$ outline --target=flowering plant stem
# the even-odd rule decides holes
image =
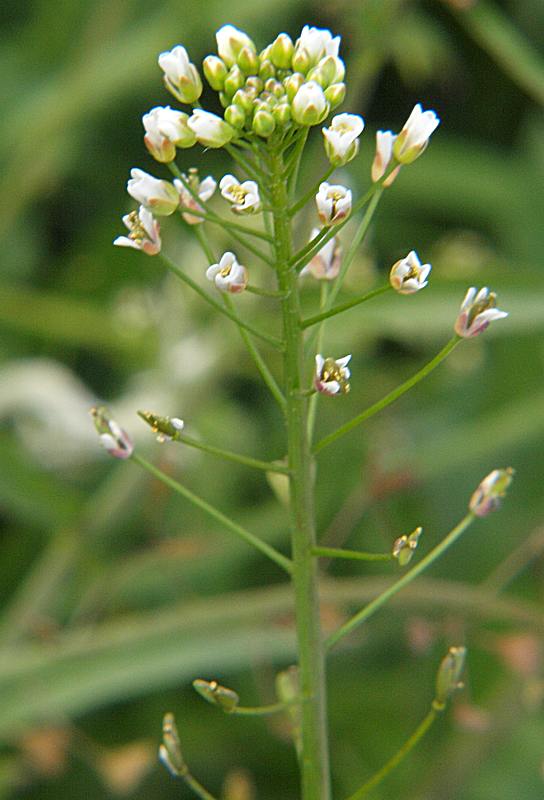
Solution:
[[[339,558],[353,560],[376,561],[382,561],[391,560],[393,557],[391,553],[372,553],[360,551],[355,551],[338,548],[328,547],[314,547],[312,550],[313,555],[318,557],[333,558]]]
[[[306,319],[301,322],[303,328],[308,328],[331,317],[357,306],[384,293],[392,288],[389,284],[377,288],[365,294],[352,299]]]
[[[307,426],[308,400],[303,393],[303,333],[300,323],[300,309],[297,283],[298,275],[291,260],[292,240],[284,160],[280,149],[267,152],[271,177],[271,201],[279,288],[284,294],[282,301],[283,338],[285,343],[284,362],[284,374],[288,452],[291,531],[292,543],[292,578],[294,586],[301,708],[301,744],[300,763],[303,800],[330,800],[329,759],[327,737],[325,679],[325,656],[319,618],[317,575],[317,562],[312,552],[315,542],[315,530],[313,500],[313,462],[308,439]]]
[[[240,538],[250,544],[273,561],[288,573],[292,573],[292,564],[290,559],[286,557],[255,535],[243,528],[206,501],[137,454],[133,453],[130,458],[175,492],[202,510]]]
[[[314,448],[315,455],[328,445],[332,443],[342,436],[349,432],[354,428],[395,401],[434,370],[450,353],[462,340],[457,334],[447,344],[433,359],[414,375],[391,392],[351,420],[318,442]]]
[[[328,637],[326,644],[327,648],[331,648],[342,638],[364,622],[385,604],[390,598],[407,585],[432,564],[458,539],[475,519],[475,515],[469,512],[450,532],[439,545],[438,545],[416,565],[349,620],[336,631]]]

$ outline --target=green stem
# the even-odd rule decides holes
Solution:
[[[257,182],[261,191],[265,194],[268,194],[266,183],[267,177],[256,165],[251,163],[247,158],[237,151],[233,145],[228,144],[224,147],[233,160],[237,162],[240,167],[246,172],[248,176]]]
[[[361,296],[352,299],[304,320],[301,323],[303,330],[329,318],[359,305],[384,293],[392,288],[389,284],[375,289]]]
[[[224,219],[224,218],[209,211],[199,211],[187,206],[180,205],[178,210],[182,213],[187,213],[192,215],[212,224],[216,224],[226,229],[231,229],[247,235],[256,237],[269,243],[273,242],[271,238],[266,232],[254,230],[243,225]]]
[[[380,400],[368,408],[360,414],[324,438],[315,445],[314,449],[314,453],[318,453],[324,448],[338,439],[372,416],[391,404],[428,375],[439,365],[462,340],[459,336],[455,335],[445,346],[432,360],[414,375]]]
[[[312,555],[312,548],[315,544],[315,528],[313,502],[313,464],[307,434],[307,399],[303,395],[303,340],[300,325],[300,305],[298,289],[298,276],[291,263],[291,227],[288,212],[288,192],[285,179],[285,167],[281,152],[270,152],[271,192],[279,289],[283,292],[282,311],[285,345],[284,364],[288,450],[291,530],[292,534],[292,558],[301,703],[301,746],[300,763],[303,800],[330,800],[330,785],[326,714],[325,661],[319,616],[317,577],[317,561]]]
[[[263,288],[248,284],[246,287],[246,291],[261,296],[272,298],[281,298],[283,297],[282,293],[277,291],[271,290],[267,290]]]
[[[308,438],[311,446],[313,438],[319,398],[319,394],[315,388],[311,386],[308,414]],[[327,281],[322,281],[320,293],[320,309],[322,311],[326,307],[329,289],[329,285]],[[320,325],[317,331],[317,352],[321,353],[324,331],[324,326]]]
[[[217,800],[202,784],[188,772],[183,773],[179,773],[179,778],[184,781],[187,786],[202,800]]]
[[[315,547],[311,550],[313,555],[319,557],[348,559],[352,560],[375,561],[387,561],[392,559],[394,557],[389,553],[371,553],[360,551],[353,551],[344,549],[328,547]]]
[[[272,346],[279,350],[283,350],[283,344],[281,340],[257,329],[250,324],[243,321],[234,313],[213,298],[194,281],[181,269],[165,255],[161,252],[160,256],[170,271],[171,271],[180,279],[189,286],[203,299],[216,310],[233,321],[241,328],[243,328]],[[214,263],[213,258],[209,263]]]
[[[449,547],[453,545],[475,519],[475,515],[470,512],[452,530],[443,541],[427,554],[419,563],[406,573],[343,625],[339,629],[329,636],[325,645],[330,649],[342,638],[371,617],[377,611],[394,595],[406,586],[425,570],[433,564]]]
[[[134,452],[130,458],[163,483],[214,519],[241,539],[261,552],[283,569],[290,575],[294,569],[291,560],[226,516],[213,506],[146,460]]]
[[[210,247],[206,236],[200,225],[192,226],[193,227],[209,262],[209,264],[213,264],[216,260]],[[248,242],[235,232],[231,231],[230,235],[239,243],[270,266],[273,266],[273,262],[261,253],[253,244]]]
[[[360,800],[379,784],[397,767],[419,742],[431,727],[436,719],[438,714],[437,710],[432,708],[410,737],[391,759],[376,773],[355,792],[347,800]]]
[[[324,174],[298,202],[289,209],[289,215],[292,216],[296,215],[307,203],[313,199],[319,190],[320,185],[327,180],[335,169],[335,167],[331,165]]]
[[[178,433],[173,440],[208,453],[217,456],[226,460],[241,464],[268,472],[273,472],[281,474],[288,474],[289,471],[287,467],[277,463],[264,461],[223,449],[200,441],[182,433]]]
[[[291,160],[285,176],[289,182],[289,195],[291,199],[295,195],[302,156],[309,132],[309,128],[304,129],[295,145]]]
[[[262,706],[252,707],[236,706],[230,713],[231,715],[246,716],[262,716],[275,714],[286,710],[286,703],[279,702],[273,704]]]

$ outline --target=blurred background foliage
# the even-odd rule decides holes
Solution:
[[[424,159],[405,169],[380,206],[375,225],[351,272],[347,293],[370,287],[410,248],[434,265],[430,286],[420,297],[384,297],[327,324],[326,351],[354,354],[352,392],[342,403],[321,402],[317,427],[323,434],[387,392],[432,356],[446,340],[467,285],[491,285],[511,317],[481,338],[465,344],[422,386],[321,456],[317,510],[322,543],[379,550],[421,523],[425,553],[458,521],[478,480],[496,466],[514,465],[517,478],[502,512],[476,525],[445,559],[334,653],[329,666],[331,741],[336,798],[348,795],[395,751],[424,714],[432,696],[435,668],[448,645],[464,643],[470,648],[465,690],[428,740],[373,796],[411,800],[535,800],[544,794],[543,641],[544,500],[542,495],[544,310],[542,294],[544,131],[543,3],[538,0],[328,0],[318,5],[296,0],[179,2],[175,0],[3,0],[1,14],[0,220],[2,275],[0,290],[0,541],[2,614],[0,620],[0,798],[162,798],[188,796],[155,762],[162,713],[171,709],[178,717],[185,753],[195,775],[227,799],[297,797],[296,763],[283,722],[229,718],[201,702],[189,686],[193,677],[217,678],[240,691],[244,705],[272,700],[274,672],[294,659],[289,593],[278,570],[127,463],[113,463],[99,449],[86,410],[96,399],[106,400],[147,456],[281,549],[288,548],[286,515],[263,475],[229,466],[177,445],[159,446],[134,413],[141,407],[184,417],[188,431],[216,444],[268,459],[283,456],[282,422],[233,330],[163,272],[161,262],[110,246],[130,205],[123,186],[131,166],[161,174],[142,146],[141,114],[169,101],[156,64],[157,53],[183,42],[196,63],[214,48],[214,31],[227,21],[247,30],[261,47],[283,29],[295,37],[306,22],[341,33],[350,89],[344,109],[364,115],[367,124],[360,155],[343,177],[359,195],[367,186],[376,128],[399,130],[416,100],[436,110],[443,121]],[[396,569],[324,564],[323,624],[332,628],[392,579]],[[170,218],[163,226],[168,249],[200,281],[205,265],[188,232]],[[196,166],[218,178],[230,169],[221,153],[195,150],[180,152],[180,167]],[[301,179],[308,186],[326,166],[319,134],[315,132]],[[242,301],[247,314],[274,325],[274,302],[247,296]],[[312,209],[301,222],[301,243],[314,223]],[[308,307],[316,304],[315,288],[307,284]]]

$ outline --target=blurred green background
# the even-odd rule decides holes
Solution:
[[[347,796],[396,751],[428,709],[437,664],[449,645],[465,643],[469,650],[465,690],[415,754],[372,795],[383,800],[535,800],[544,796],[543,633],[544,500],[542,495],[544,310],[542,294],[544,135],[544,68],[538,54],[544,31],[542,0],[363,0],[224,2],[113,0],[3,0],[1,11],[0,223],[2,278],[0,288],[0,596],[0,797],[33,800],[189,797],[155,762],[163,712],[175,711],[190,768],[212,791],[234,800],[298,796],[296,764],[284,722],[229,718],[202,702],[189,686],[194,677],[216,678],[238,690],[244,704],[271,702],[275,671],[293,660],[290,594],[278,570],[127,463],[112,462],[99,448],[86,410],[96,400],[106,400],[144,454],[282,550],[288,549],[286,515],[263,475],[226,465],[177,445],[159,446],[134,412],[144,408],[185,418],[188,433],[264,459],[283,456],[282,423],[228,320],[219,319],[164,272],[161,261],[110,246],[131,203],[124,188],[131,166],[162,174],[143,147],[141,117],[150,107],[170,103],[155,60],[158,53],[182,42],[196,63],[215,47],[214,31],[227,21],[246,29],[262,47],[284,29],[295,38],[306,22],[341,34],[348,75],[347,109],[367,119],[360,155],[342,176],[358,195],[366,190],[376,128],[399,130],[415,102],[436,110],[443,121],[423,159],[403,171],[379,208],[375,224],[351,271],[347,294],[381,282],[391,264],[412,248],[434,265],[429,288],[415,297],[386,296],[327,325],[327,353],[353,353],[352,393],[343,402],[320,402],[317,430],[325,434],[412,374],[448,340],[459,304],[469,284],[493,286],[510,318],[462,346],[428,381],[321,456],[317,508],[322,543],[382,551],[399,535],[423,524],[422,552],[428,552],[464,514],[468,498],[480,479],[496,466],[514,465],[517,477],[502,511],[476,525],[442,561],[332,655],[329,676],[332,757],[336,798]],[[394,567],[325,566],[324,623],[332,628],[398,574]],[[169,218],[163,228],[168,249],[198,281],[206,265],[188,232]],[[181,150],[180,167],[197,166],[217,179],[231,169],[223,153]],[[326,167],[319,133],[315,131],[301,178],[308,187]],[[274,302],[247,296],[241,301],[249,318],[274,317]],[[301,221],[301,242],[314,222],[312,209]],[[315,289],[307,285],[308,304],[316,303]]]

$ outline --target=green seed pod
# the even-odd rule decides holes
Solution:
[[[346,93],[346,87],[345,83],[335,83],[328,87],[325,91],[325,96],[330,105],[331,109],[335,108],[341,104],[344,101]]]
[[[289,102],[293,102],[292,101],[301,85],[306,81],[303,74],[299,73],[292,73],[288,78],[284,79],[283,83],[284,89],[287,95]]]
[[[269,78],[274,77],[275,79],[276,72],[275,68],[271,61],[267,60],[261,61],[259,72],[259,76],[264,82]]]
[[[466,654],[466,647],[450,647],[448,653],[442,661],[437,674],[435,699],[433,705],[436,710],[442,710],[451,696],[455,691],[463,686],[460,680],[464,666]]]
[[[259,60],[255,51],[248,47],[243,47],[238,55],[237,60],[238,65],[243,72],[247,75],[256,75],[259,67]]]
[[[228,73],[228,69],[224,62],[218,57],[214,55],[208,55],[203,62],[203,68],[204,74],[211,88],[216,91],[222,91],[224,86],[225,79]]]
[[[287,33],[280,33],[270,47],[270,59],[276,68],[280,68],[287,69],[291,67],[291,61],[294,50],[294,45],[292,40]]]
[[[246,79],[244,74],[240,68],[235,63],[231,68],[224,82],[224,91],[228,96],[232,97],[238,89],[244,86]]]
[[[243,109],[239,105],[235,104],[227,107],[224,113],[224,117],[227,122],[236,129],[241,130],[244,126],[246,119],[246,115]]]
[[[264,138],[268,138],[274,131],[276,124],[273,116],[270,111],[260,108],[262,109],[257,110],[254,116],[252,124],[253,129],[256,134]]]

